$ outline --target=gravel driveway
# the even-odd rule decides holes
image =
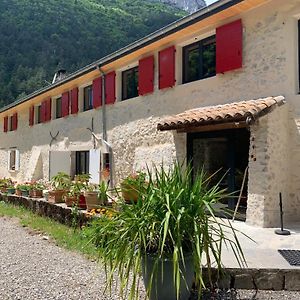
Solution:
[[[56,246],[39,235],[31,234],[29,230],[18,225],[17,221],[0,217],[0,300],[12,299],[29,300],[58,299],[75,300],[82,299],[88,300],[90,299],[101,300],[112,299],[116,300],[120,298],[115,294],[115,290],[111,296],[104,293],[105,279],[103,271],[97,263],[88,260],[78,254],[67,251]],[[256,299],[300,299],[300,293],[292,292],[259,292]],[[240,299],[251,299],[254,294],[254,291],[239,291]]]

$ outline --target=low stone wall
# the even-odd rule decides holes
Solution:
[[[71,226],[75,215],[72,214],[72,209],[66,206],[64,203],[60,204],[54,204],[47,202],[44,198],[39,199],[35,199],[31,198],[18,196],[14,195],[0,194],[0,201],[2,201],[16,205],[22,206],[42,216],[48,217],[63,224]],[[78,224],[81,225],[87,222],[88,218],[83,211],[78,210]]]
[[[218,282],[219,288],[227,288],[225,289],[233,288],[238,289],[261,290],[272,290],[277,291],[281,290],[296,291],[300,291],[300,269],[257,269],[237,268],[233,269],[229,268],[224,270],[225,274],[223,275],[221,280],[217,280],[217,275],[215,270],[212,275],[212,282]],[[208,277],[206,272],[204,272],[205,278]]]

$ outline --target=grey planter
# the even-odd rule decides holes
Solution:
[[[153,279],[151,291],[149,295],[149,300],[176,300],[176,291],[175,286],[173,282],[173,263],[172,259],[164,259],[158,263],[157,270]],[[185,281],[181,278],[180,294],[180,300],[188,300],[190,296],[190,292],[194,278],[193,258],[189,255],[185,260],[185,270],[182,265],[183,274]],[[148,291],[151,276],[155,261],[156,259],[147,254],[146,258],[143,258],[142,265],[143,277],[145,286]]]

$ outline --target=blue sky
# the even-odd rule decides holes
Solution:
[[[215,2],[217,2],[217,0],[206,0],[207,5],[209,5]]]

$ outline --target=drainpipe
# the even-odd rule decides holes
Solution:
[[[102,109],[102,138],[100,138],[101,142],[105,144],[109,151],[110,167],[110,187],[113,188],[113,166],[112,162],[113,158],[113,153],[111,144],[108,143],[107,138],[106,116],[106,103],[105,105],[106,99],[106,94],[105,85],[106,75],[103,71],[99,65],[98,64],[97,68],[101,74],[102,78],[102,95],[101,99]],[[95,135],[94,135],[95,138],[99,140]]]

